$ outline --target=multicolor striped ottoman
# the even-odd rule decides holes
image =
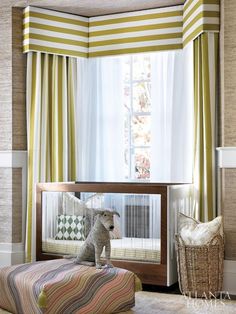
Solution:
[[[78,265],[67,259],[60,259],[56,260],[38,262],[6,267],[0,269],[0,308],[4,309],[12,313],[29,314],[35,314],[40,313],[49,314],[70,314],[74,313],[89,314],[96,314],[115,313],[128,310],[134,306],[135,302],[135,287],[140,286],[138,278],[131,272],[123,269],[117,268],[103,269],[99,270],[93,267]]]

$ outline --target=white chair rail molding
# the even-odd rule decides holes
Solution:
[[[218,167],[221,168],[236,168],[236,147],[217,147],[216,150],[217,150],[218,160]]]

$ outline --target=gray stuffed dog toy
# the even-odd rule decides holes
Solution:
[[[110,260],[111,248],[109,231],[113,231],[114,227],[114,222],[113,215],[117,215],[120,217],[119,213],[115,211],[105,210],[95,210],[94,213],[97,217],[95,222],[87,237],[78,254],[74,262],[78,264],[89,265],[93,265],[95,264],[98,269],[102,268],[102,264],[100,259],[104,246],[105,248],[105,253],[106,263],[105,267],[113,267],[113,266]]]

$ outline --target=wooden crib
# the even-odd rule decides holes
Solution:
[[[56,239],[55,234],[55,222],[59,212],[52,213],[52,207],[56,208],[61,206],[58,202],[52,206],[47,204],[45,196],[58,195],[62,198],[70,193],[74,197],[87,199],[94,195],[102,196],[103,203],[99,204],[101,206],[110,207],[121,210],[122,228],[122,238],[111,240],[112,252],[112,265],[132,271],[141,279],[143,283],[158,285],[169,286],[177,281],[177,276],[174,243],[174,235],[176,231],[176,218],[179,211],[190,214],[192,206],[191,196],[192,184],[146,183],[110,183],[88,182],[69,182],[67,183],[40,183],[37,185],[36,244],[36,260],[45,260],[59,258],[66,254],[71,254],[75,252],[84,241],[76,241]],[[49,225],[49,221],[53,225],[52,229]],[[51,228],[50,232],[46,230]],[[160,205],[157,204],[159,199]]]

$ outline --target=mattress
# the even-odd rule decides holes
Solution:
[[[4,309],[12,313],[18,313],[27,314],[31,313],[38,314],[69,314],[67,313],[76,314],[100,314],[121,312],[126,311],[134,306],[135,285],[137,282],[137,277],[131,272],[120,268],[100,269],[76,264],[65,259],[57,259],[57,260],[37,262],[12,266],[0,269],[0,308]]]
[[[146,262],[160,263],[160,239],[134,238],[127,238],[125,237],[121,239],[111,239],[111,259],[130,260]],[[60,254],[64,254],[77,255],[81,246],[83,245],[84,241],[58,240],[53,239],[55,238],[49,238],[45,241],[43,241],[42,246],[43,252],[49,253]],[[102,256],[105,257],[105,253],[103,250]]]

